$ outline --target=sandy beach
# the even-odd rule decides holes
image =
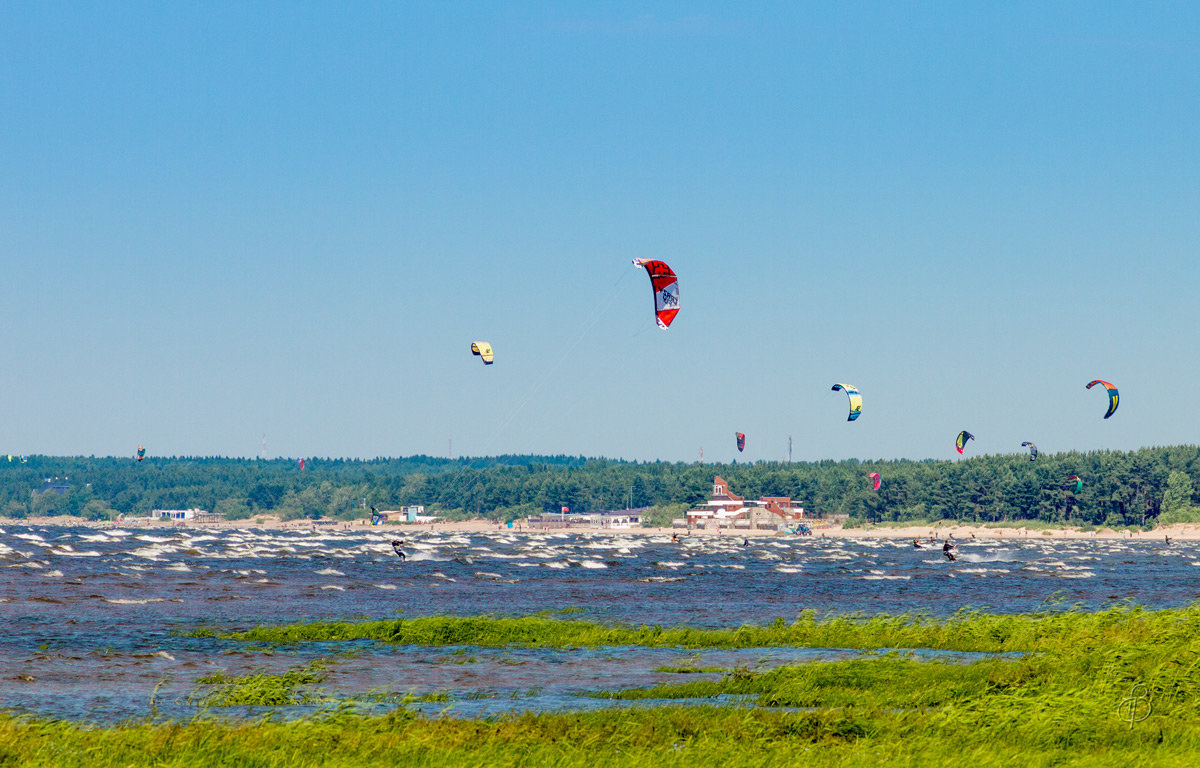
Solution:
[[[484,519],[422,523],[390,523],[372,528],[366,518],[349,521],[331,520],[314,521],[309,519],[285,521],[269,516],[241,520],[212,522],[149,520],[141,517],[115,521],[91,521],[76,517],[54,517],[0,518],[0,527],[20,525],[108,528],[168,529],[173,528],[222,529],[250,528],[267,530],[324,531],[373,530],[381,533],[392,532],[399,536],[419,532],[460,532],[465,533],[502,532],[511,534],[544,533],[544,529],[530,529],[523,521],[510,528],[506,524]],[[1013,526],[998,527],[958,524],[882,525],[846,528],[836,524],[825,525],[820,521],[812,521],[813,537],[828,537],[918,540],[953,538],[959,540],[982,539],[1087,539],[1200,540],[1200,524],[1177,524],[1146,531],[1117,531],[1107,528],[1086,531],[1070,527],[1049,528]],[[616,528],[573,526],[564,530],[574,533],[662,536],[722,536],[740,538],[789,537],[795,534],[768,530],[646,527]]]

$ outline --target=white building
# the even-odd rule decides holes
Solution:
[[[435,516],[425,515],[425,505],[410,505],[408,506],[403,506],[396,510],[383,510],[376,513],[380,522],[430,523],[438,518]]]
[[[793,503],[792,499],[787,497],[764,497],[758,500],[747,500],[730,492],[727,483],[720,477],[716,475],[710,500],[687,512],[685,522],[687,526],[743,528],[766,528],[773,529],[794,524],[805,519],[804,508]]]
[[[150,516],[152,519],[187,520],[193,520],[209,518],[213,516],[207,511],[196,508],[182,510],[170,510],[158,509],[152,510]]]
[[[637,509],[583,513],[544,514],[540,516],[526,518],[529,529],[591,528],[610,529],[628,529],[640,526],[642,514],[646,508]]]

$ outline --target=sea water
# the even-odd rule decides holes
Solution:
[[[916,549],[906,540],[779,537],[694,536],[673,543],[669,537],[613,533],[451,533],[403,531],[407,559],[401,562],[390,546],[396,530],[375,528],[316,531],[169,529],[137,530],[9,526],[0,537],[0,708],[105,722],[149,715],[185,717],[197,711],[186,701],[201,677],[219,671],[232,675],[285,669],[352,649],[329,668],[327,684],[341,691],[387,693],[383,698],[445,690],[459,698],[450,708],[460,714],[609,705],[577,696],[580,692],[662,682],[659,665],[767,666],[814,658],[841,658],[858,653],[833,649],[758,649],[735,651],[615,648],[584,651],[398,647],[374,643],[316,644],[268,655],[229,641],[182,636],[199,625],[241,630],[261,623],[435,615],[519,615],[572,608],[570,617],[602,622],[718,627],[793,618],[801,611],[872,614],[913,612],[946,615],[965,607],[1016,613],[1078,606],[1089,610],[1124,601],[1155,608],[1186,605],[1200,593],[1200,543],[1141,539],[1067,540],[1040,538],[959,542],[957,562],[949,563],[938,548]]]

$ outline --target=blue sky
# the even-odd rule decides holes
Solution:
[[[7,2],[0,5],[0,280],[0,453],[126,455],[140,443],[160,455],[255,455],[265,433],[270,456],[446,454],[556,453],[668,460],[735,459],[734,431],[747,432],[746,460],[783,458],[791,434],[794,458],[950,458],[960,428],[977,434],[977,453],[1019,452],[1024,439],[1049,452],[1196,442],[1200,428],[1197,298],[1200,294],[1200,7],[1167,3],[402,3],[310,4]],[[632,258],[664,258],[680,274],[683,310],[669,332],[653,326],[649,283]],[[1083,386],[1098,377],[1122,388],[1121,410],[1104,422],[1104,396]],[[847,425],[839,380],[860,387],[864,416]],[[468,351],[475,338],[493,342],[498,363],[486,369]]]

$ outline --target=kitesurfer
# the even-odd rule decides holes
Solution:
[[[406,556],[401,548],[406,543],[402,540],[392,540],[391,544],[395,552],[399,557],[402,562],[406,560]]]
[[[1165,535],[1165,542],[1168,546],[1171,544],[1171,540],[1168,534],[1166,537]]]
[[[943,552],[948,561],[952,562],[956,561],[956,558],[952,550],[953,550],[955,546],[953,542],[947,540],[943,546]]]
[[[750,545],[748,538],[744,538],[742,546],[745,547]]]
[[[924,548],[922,546],[916,538],[915,537],[912,541],[913,548],[918,549]]]
[[[674,543],[678,543],[679,541],[679,537],[677,533],[673,533],[672,535],[671,542]]]

